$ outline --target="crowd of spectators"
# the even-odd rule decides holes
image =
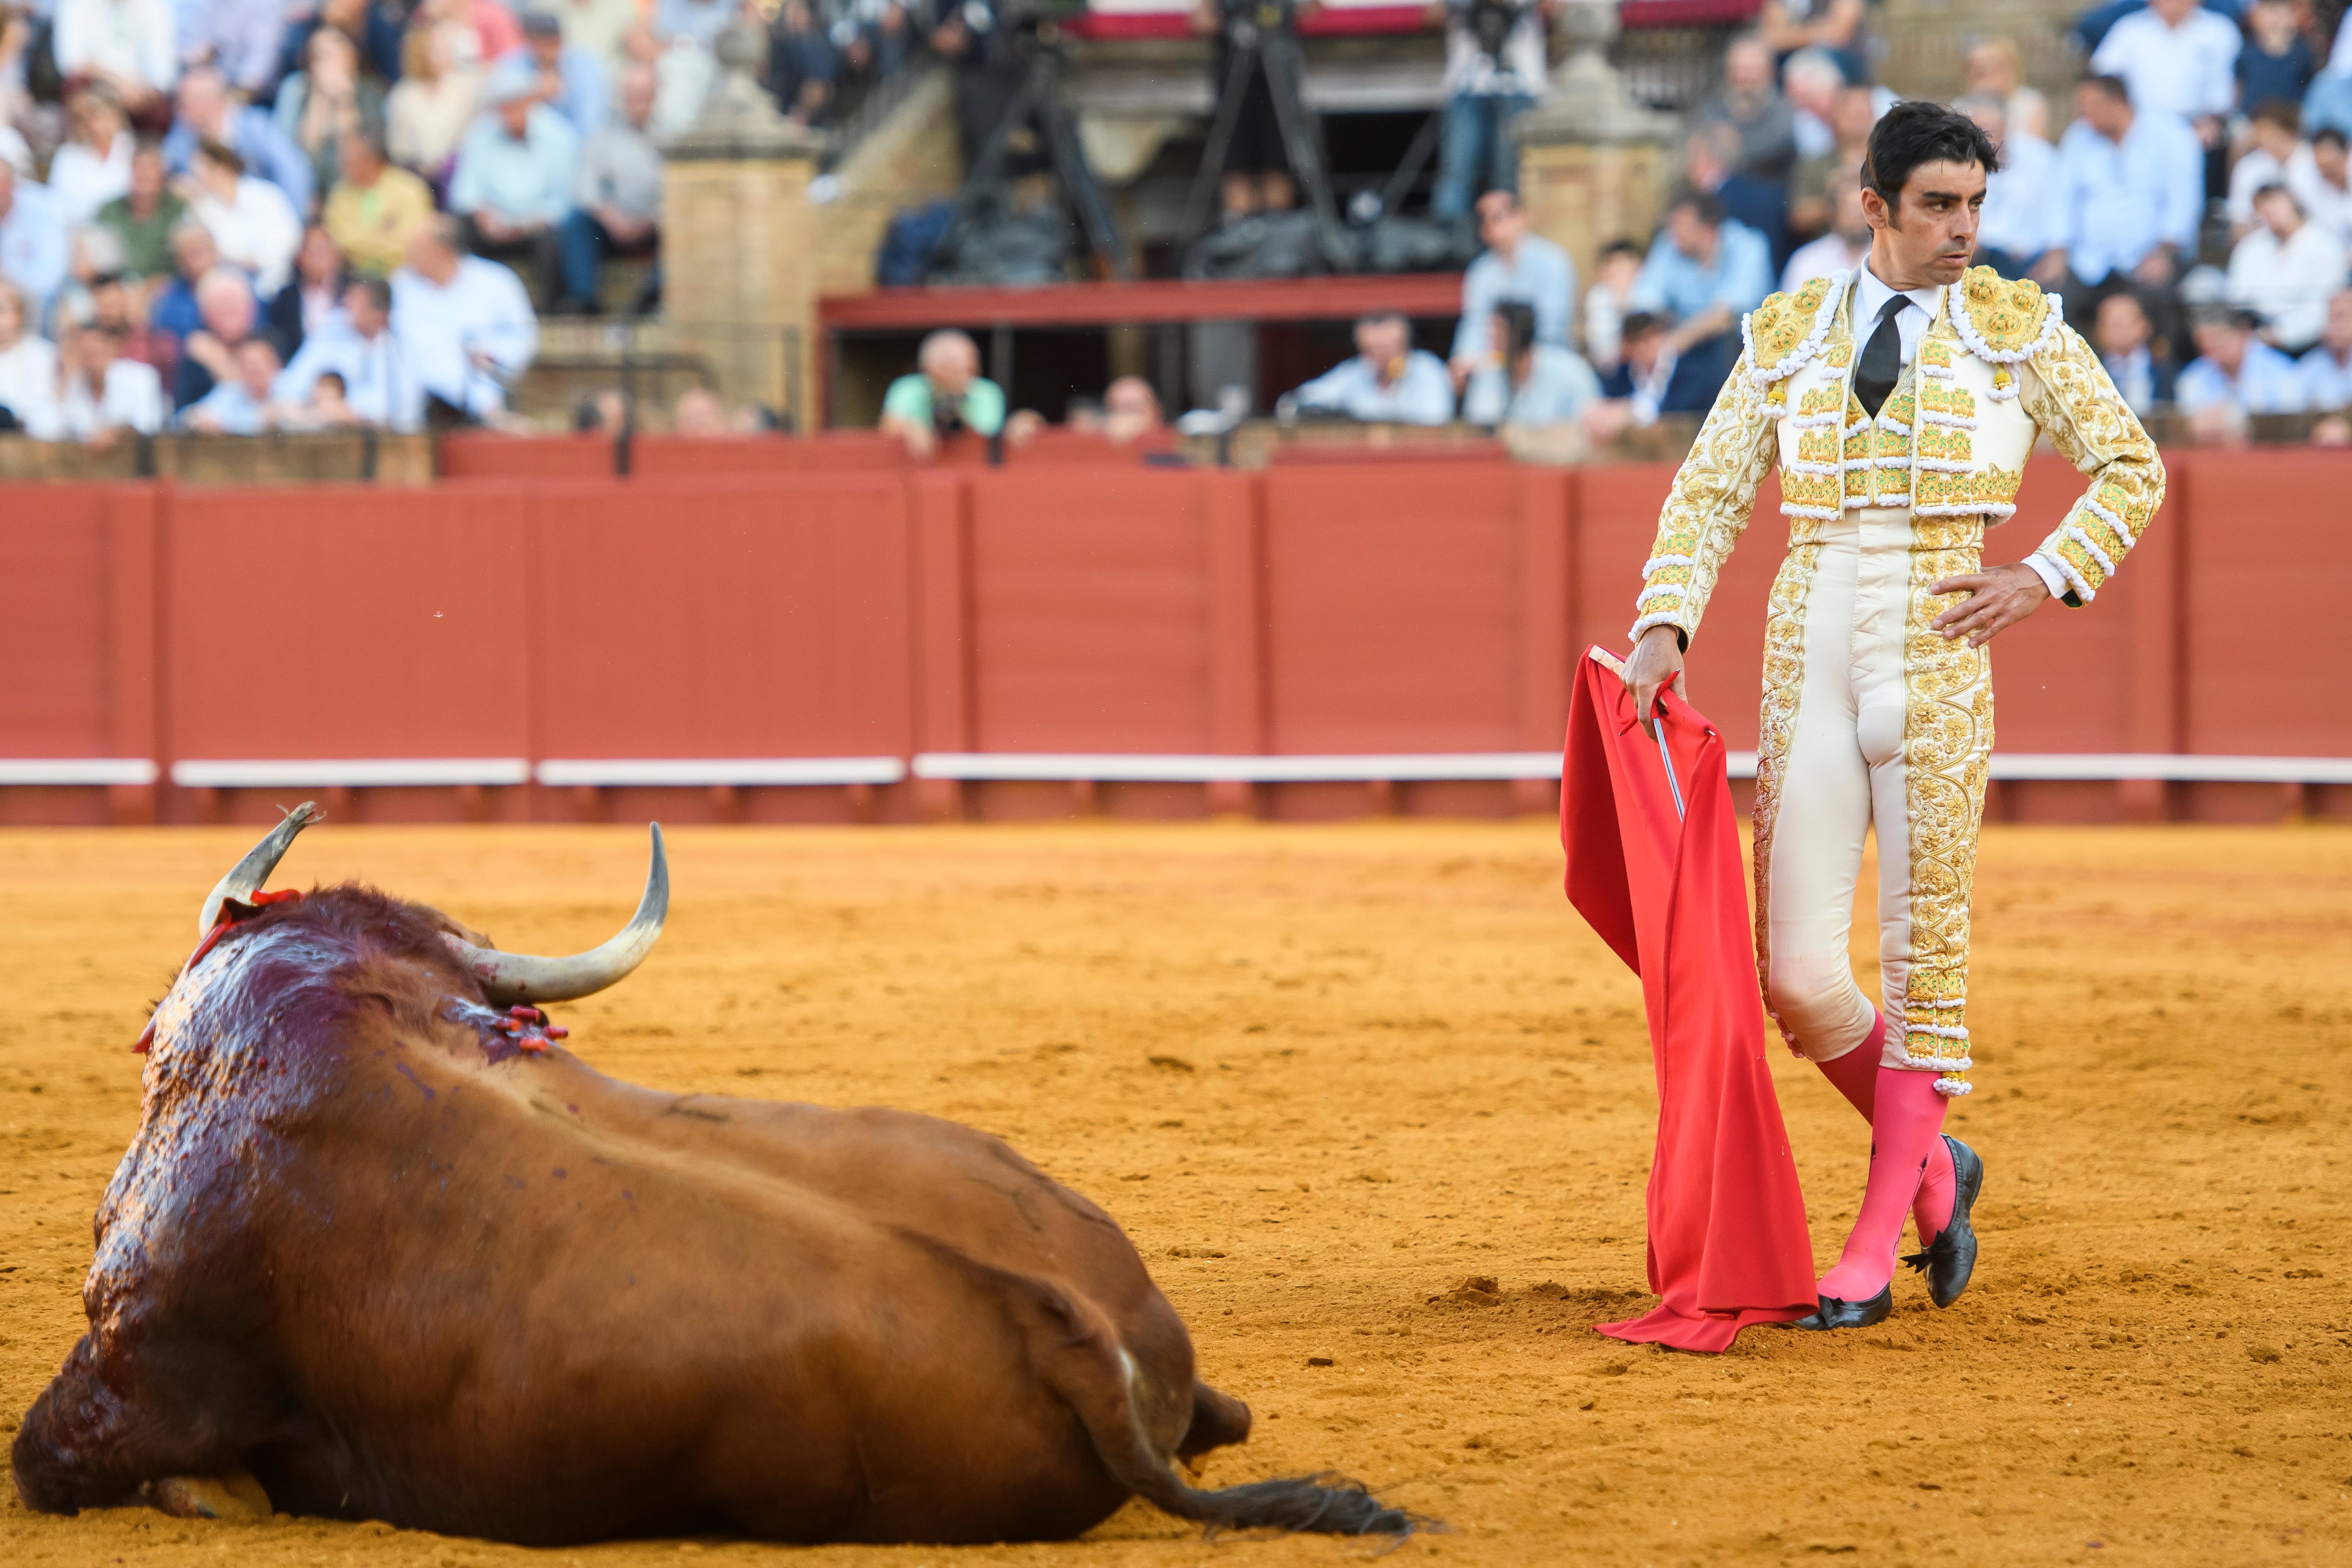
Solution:
[[[733,0],[34,0],[0,6],[0,429],[91,441],[176,429],[240,433],[369,424],[405,431],[433,424],[509,422],[509,395],[536,354],[541,315],[647,309],[657,298],[663,136],[691,127],[717,78],[714,42],[738,18],[771,31],[769,82],[782,113],[820,121],[833,110],[833,83],[902,56],[907,16],[895,0],[859,7],[855,23],[821,29],[802,0],[767,8]],[[642,287],[607,298],[607,262],[619,256],[648,258]]]

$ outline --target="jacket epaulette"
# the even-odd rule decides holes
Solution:
[[[1760,388],[1793,374],[1818,353],[1831,329],[1849,274],[1841,272],[1810,280],[1796,290],[1773,293],[1741,321],[1741,332],[1752,380]]]
[[[1968,269],[1956,291],[1959,309],[1949,311],[1951,322],[1969,353],[1999,368],[1992,396],[2015,395],[2014,383],[2007,369],[2053,346],[2063,318],[2062,297],[2046,291],[2031,279],[2003,279],[1990,266]]]

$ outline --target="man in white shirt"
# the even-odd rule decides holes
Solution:
[[[1990,135],[2000,155],[2000,167],[1989,175],[1986,199],[1979,217],[1978,261],[2011,279],[2026,276],[2051,245],[2063,242],[2056,210],[2060,174],[2056,150],[2042,138],[2009,127],[2007,104],[1992,94],[1969,94],[1954,103]]]
[[[2204,9],[2199,0],[2152,0],[2147,9],[2124,16],[2108,32],[2090,60],[2093,72],[2121,77],[2130,86],[2133,107],[2140,111],[2173,114],[2191,123],[2208,150],[2221,144],[2225,121],[2236,106],[2235,64],[2243,40],[2238,27],[2228,19]]]
[[[2325,327],[2319,344],[2303,357],[2296,368],[2305,407],[2315,412],[2338,412],[2352,406],[2352,287],[2338,290],[2328,301]]]
[[[73,363],[61,388],[57,414],[61,434],[68,438],[102,445],[124,429],[146,436],[159,433],[169,416],[169,404],[157,372],[152,366],[123,355],[126,334],[121,326],[94,321],[70,332],[68,351]]]
[[[1794,291],[1814,278],[1827,277],[1859,267],[1870,249],[1871,234],[1859,182],[1849,180],[1838,190],[1835,223],[1830,231],[1795,250],[1783,270],[1780,285],[1782,290]]]
[[[528,369],[539,347],[539,326],[522,283],[509,268],[460,251],[456,217],[437,214],[410,242],[407,265],[394,275],[392,321],[413,354],[427,392],[475,419],[491,419],[505,413],[506,389]]]
[[[2347,158],[2347,143],[2345,132],[2331,127],[2315,132],[2308,143],[2296,149],[2288,160],[2284,180],[2312,222],[2336,234],[2338,238],[2352,246],[2352,158]]]
[[[86,78],[107,83],[133,114],[156,107],[175,84],[179,70],[176,17],[169,0],[56,0],[52,49],[58,70],[68,78]]]
[[[43,319],[48,303],[65,279],[69,260],[66,235],[46,187],[19,175],[7,164],[0,162],[0,274],[24,289],[32,298],[34,327]]]
[[[1442,88],[1445,95],[1439,169],[1432,197],[1432,216],[1451,226],[1465,223],[1475,198],[1486,190],[1517,190],[1517,151],[1509,132],[1513,122],[1543,93],[1546,83],[1545,7],[1537,0],[1448,0],[1446,6],[1446,55]]]
[[[2328,299],[2347,283],[2346,246],[2333,235],[2306,221],[2299,203],[2283,184],[2265,185],[2253,198],[2261,226],[2240,241],[2231,254],[2228,270],[2228,299],[2256,312],[2265,321],[2264,339],[2291,354],[2299,354],[2317,341],[2325,324]]]
[[[2285,181],[2288,163],[2295,156],[2299,145],[2300,110],[2291,103],[2273,100],[2258,106],[2246,121],[2249,146],[2231,167],[2225,204],[2233,243],[2259,226],[2253,207],[2254,194],[2264,186]]]
[[[300,349],[277,379],[273,395],[279,404],[291,406],[308,404],[320,379],[330,373],[341,377],[351,411],[366,424],[406,433],[423,429],[426,391],[422,372],[403,337],[392,328],[393,290],[389,281],[357,278],[345,288],[341,303],[319,331],[307,335]]]

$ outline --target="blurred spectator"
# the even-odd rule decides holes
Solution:
[[[301,237],[302,219],[279,188],[246,174],[244,162],[233,149],[208,139],[198,145],[191,176],[182,183],[181,194],[194,214],[212,234],[224,259],[249,272],[261,294],[272,294],[284,286]]]
[[[195,433],[254,436],[274,430],[280,421],[271,391],[282,367],[278,351],[266,336],[256,334],[239,342],[233,352],[233,374],[223,378],[199,401],[181,411],[175,422],[180,428]]]
[[[191,171],[199,142],[212,140],[232,148],[254,175],[278,186],[299,216],[310,212],[314,189],[309,160],[278,129],[268,110],[235,103],[219,71],[208,66],[188,69],[180,79],[175,120],[163,144],[166,166],[176,174]]]
[[[680,39],[688,39],[707,52],[714,51],[717,39],[737,15],[737,6],[729,0],[657,0],[653,9],[653,29],[656,37],[666,44]]]
[[[1468,218],[1475,197],[1486,191],[1517,192],[1518,149],[1510,133],[1513,122],[1542,96],[1546,84],[1546,5],[1539,0],[1444,0],[1445,59],[1441,89],[1444,95],[1437,179],[1432,195],[1431,216],[1441,223],[1459,226]]]
[[[2137,294],[2128,289],[2118,289],[2100,301],[2091,338],[2103,367],[2133,413],[2145,420],[2157,406],[2174,402],[2176,370],[2168,356],[2159,355],[2152,346],[2153,330],[2149,313]]]
[[[342,250],[326,230],[315,225],[304,230],[290,280],[268,301],[263,319],[275,342],[290,355],[340,308],[343,289],[349,277]]]
[[[602,266],[609,254],[648,254],[657,247],[664,177],[663,159],[646,131],[652,115],[656,89],[652,71],[634,65],[622,79],[622,117],[608,121],[588,142],[582,155],[574,207],[562,220],[559,238],[563,287],[554,312],[593,312],[602,300]]]
[[[1759,305],[1772,288],[1769,248],[1763,237],[1727,217],[1714,196],[1689,192],[1675,198],[1644,262],[1632,298],[1635,308],[1668,318],[1667,345],[1675,355],[1675,372],[1706,380],[1709,402],[1728,374],[1737,356],[1735,330],[1739,316]]]
[[[1766,0],[1759,19],[1759,32],[1765,42],[1789,65],[1796,63],[1790,57],[1801,52],[1816,52],[1838,68],[1844,80],[1856,84],[1868,83],[1871,74],[1864,27],[1864,0]]]
[[[449,189],[448,209],[465,219],[469,249],[496,259],[530,262],[547,299],[562,293],[556,226],[571,209],[579,173],[579,140],[566,120],[540,102],[527,85],[509,80],[491,84],[491,108],[467,133],[459,149]]]
[[[1765,237],[1775,269],[1785,261],[1789,252],[1786,200],[1780,186],[1754,175],[1739,173],[1736,164],[1741,149],[1737,132],[1728,125],[1717,123],[1700,128],[1685,140],[1684,171],[1687,188],[1715,196],[1729,217]]]
[[[2347,133],[2331,126],[2315,132],[2307,144],[2298,148],[2289,160],[2285,181],[2312,221],[2352,244],[2352,166],[2347,166]]]
[[[119,336],[118,353],[154,367],[164,355],[159,353],[155,333],[142,322],[129,287],[120,273],[102,273],[91,280],[88,296],[91,325],[110,330]]]
[[[1435,426],[1451,422],[1455,403],[1446,364],[1426,351],[1412,348],[1410,322],[1401,314],[1389,312],[1362,317],[1354,327],[1356,355],[1297,389],[1293,395],[1299,409],[1335,412],[1366,422],[1388,422]]]
[[[425,0],[412,17],[412,26],[420,19],[452,25],[450,34],[456,64],[467,69],[484,70],[523,45],[522,34],[515,13],[499,0]]]
[[[1791,110],[1775,84],[1776,69],[1772,49],[1755,33],[1736,37],[1727,48],[1724,62],[1725,84],[1721,91],[1700,107],[1692,121],[1694,130],[1716,123],[1728,124],[1740,134],[1743,153],[1740,169],[1768,181],[1785,183],[1797,158]]]
[[[358,273],[386,278],[403,263],[410,239],[436,211],[431,191],[420,176],[387,163],[383,147],[364,134],[345,137],[341,143],[341,178],[328,195],[321,223]]]
[[[1002,388],[982,375],[979,351],[971,338],[959,331],[940,331],[926,336],[919,350],[917,372],[897,378],[886,391],[878,429],[900,439],[918,460],[931,456],[940,439],[967,429],[982,437],[993,436],[1006,426],[1006,399]]]
[[[2258,226],[2252,195],[2264,185],[2285,182],[2288,164],[2299,144],[2300,111],[2295,103],[2273,99],[2255,103],[2246,123],[2247,146],[2231,168],[2226,207],[2233,242]]]
[[[23,128],[41,128],[54,119],[54,105],[36,101],[26,83],[35,19],[26,10],[0,8],[0,159],[10,163],[21,174],[30,174],[36,165]]]
[[[69,80],[104,83],[131,112],[142,117],[160,114],[179,74],[175,11],[168,0],[55,0],[51,48],[58,71]]]
[[[441,179],[480,105],[481,73],[457,65],[450,24],[423,23],[409,29],[403,45],[404,75],[386,98],[386,149],[393,161],[432,180]]]
[[[169,241],[173,270],[162,288],[153,294],[149,309],[149,326],[161,342],[161,352],[151,360],[170,377],[184,340],[203,325],[195,291],[203,278],[220,264],[218,249],[207,229],[191,215],[173,227]]]
[[[1622,361],[1601,383],[1603,405],[1588,415],[1586,424],[1596,439],[1607,440],[1627,427],[1643,428],[1655,425],[1661,415],[1704,414],[1712,405],[1723,378],[1721,373],[1686,366],[1672,346],[1670,324],[1664,317],[1640,310],[1625,318]]]
[[[1838,100],[1848,85],[1843,71],[1828,49],[1806,47],[1789,57],[1781,69],[1782,89],[1791,108],[1791,131],[1799,167],[1809,160],[1829,157],[1836,149],[1838,138],[1835,127]]]
[[[2180,372],[2176,384],[2176,402],[2184,412],[2193,416],[2213,409],[2233,410],[2241,416],[2294,413],[2303,409],[2304,388],[2293,359],[2257,338],[2253,316],[2241,308],[2226,307],[2200,307],[2192,314],[2192,333],[2200,356]]]
[[[2341,239],[2307,221],[2300,205],[2283,184],[2272,184],[2257,193],[2254,203],[2261,226],[2240,241],[2231,256],[2228,272],[2228,300],[2252,310],[2264,321],[2263,339],[2290,354],[2299,354],[2316,342],[2324,327],[2328,300],[2347,283],[2347,249]]]
[[[340,169],[340,146],[346,138],[383,135],[384,95],[381,82],[362,70],[359,47],[350,36],[336,28],[321,27],[311,32],[305,51],[307,68],[286,79],[278,94],[274,117],[278,132],[307,158],[313,190],[323,190],[334,181]]]
[[[713,392],[699,386],[688,388],[678,395],[672,406],[672,429],[674,434],[683,437],[711,437],[727,436],[730,431],[725,405]]]
[[[22,287],[30,300],[36,322],[46,313],[48,303],[65,279],[68,263],[67,236],[47,189],[36,182],[18,176],[13,167],[0,162],[0,276]]]
[[[323,431],[363,426],[370,422],[358,416],[349,402],[347,386],[341,373],[328,370],[311,382],[308,396],[298,402],[286,401],[282,396],[277,400],[280,428],[291,431]]]
[[[186,213],[185,203],[169,187],[160,140],[143,135],[135,144],[131,162],[128,193],[100,207],[94,221],[115,231],[123,243],[126,268],[133,278],[159,280],[172,270],[170,237]]]
[[[2305,129],[2315,135],[2323,128],[2330,127],[2352,135],[2352,61],[2347,61],[2339,47],[2338,54],[2314,81],[2302,104]],[[2352,29],[2346,29],[2339,34],[2339,46],[2342,37],[2352,35]]]
[[[427,393],[472,418],[487,421],[505,414],[505,387],[527,370],[537,353],[540,329],[522,283],[508,267],[461,252],[459,219],[441,214],[422,226],[411,242],[407,265],[393,276],[394,317]]]
[[[638,7],[635,0],[540,0],[543,6],[560,19],[565,44],[583,49],[607,66],[616,67],[623,58],[622,42],[626,32],[637,20]]]
[[[1156,391],[1141,376],[1129,375],[1115,379],[1105,391],[1100,426],[1102,435],[1114,445],[1124,445],[1159,434],[1164,427],[1162,407]]]
[[[290,23],[284,31],[276,69],[278,76],[288,79],[303,68],[311,34],[323,28],[340,31],[358,43],[368,71],[381,82],[396,81],[402,73],[402,28],[410,8],[405,0],[320,0],[315,10]],[[501,4],[489,5],[505,30],[495,52],[501,53],[514,45],[513,20]],[[450,0],[428,0],[413,7],[418,16],[450,6]],[[455,0],[455,8],[462,15],[467,11],[468,0]],[[256,0],[229,0],[233,4],[253,4]]]
[[[2305,407],[2315,412],[2338,412],[2352,407],[2352,287],[2337,290],[2327,302],[2325,328],[2319,344],[2299,361],[2296,368]]]
[[[2038,137],[2010,129],[2004,101],[1990,94],[1969,94],[1955,104],[1989,134],[2000,154],[2000,166],[1988,177],[1986,196],[1979,216],[1977,262],[1993,267],[2003,278],[2017,279],[2028,275],[2051,246],[2063,243],[2063,216],[2056,205],[2061,178],[2056,150]]]
[[[2201,158],[2193,135],[2172,115],[2137,113],[2123,81],[2105,76],[2084,79],[2076,89],[2077,118],[2060,142],[2056,213],[2064,222],[2032,274],[2047,286],[2063,286],[2069,321],[2088,324],[2105,292],[2133,283],[2154,289],[2169,289],[2182,258],[2194,258],[2202,208]]]
[[[607,388],[583,395],[574,405],[572,428],[575,434],[604,434],[617,436],[629,426],[631,405],[626,396],[618,389]]]
[[[1861,186],[1857,179],[1840,190],[1836,223],[1832,230],[1800,247],[1790,257],[1780,276],[1780,288],[1793,291],[1816,277],[1826,277],[1861,266],[1869,254],[1872,237],[1863,201]],[[1978,259],[1985,259],[1981,249]]]
[[[796,124],[820,126],[830,123],[840,63],[834,47],[805,0],[786,0],[779,7],[770,33],[765,81],[780,112]]]
[[[1640,247],[1631,239],[1618,238],[1606,245],[1596,260],[1596,279],[1584,299],[1582,315],[1583,347],[1588,362],[1604,375],[1615,369],[1622,353],[1622,324],[1631,308],[1632,292],[1642,268],[1643,254]]]
[[[392,325],[393,289],[385,279],[362,278],[352,280],[343,290],[341,306],[309,337],[278,378],[273,395],[282,405],[317,407],[316,387],[326,375],[339,379],[346,416],[336,415],[338,422],[367,424],[406,433],[423,429],[426,391],[425,373],[409,349],[406,333]]]
[[[58,424],[56,401],[58,361],[54,344],[39,334],[31,317],[26,292],[13,281],[0,279],[0,408],[9,416],[8,428],[42,439],[56,439]]]
[[[2048,141],[2052,139],[2048,102],[2040,90],[2022,85],[2021,59],[2015,42],[2003,37],[1975,41],[1968,49],[1966,63],[1969,93],[1990,95],[2003,101],[2010,129]]]
[[[1801,158],[1790,183],[1790,227],[1793,235],[1809,237],[1824,232],[1834,217],[1835,192],[1858,180],[1870,136],[1880,112],[1873,89],[1862,87],[1843,88],[1835,100],[1832,127],[1835,141],[1826,155]]]
[[[2294,0],[2252,0],[2243,16],[2243,41],[2235,64],[2239,104],[2248,109],[2273,100],[2298,104],[2318,71],[2319,59],[2302,30],[2302,18]]]
[[[92,222],[100,208],[129,192],[134,142],[121,107],[110,90],[101,85],[89,87],[73,95],[68,105],[68,139],[53,154],[47,184],[61,224],[71,230]]]
[[[1570,349],[1538,339],[1534,310],[1528,305],[1514,301],[1500,305],[1490,314],[1493,358],[1472,380],[1463,403],[1462,416],[1466,423],[1490,427],[1504,426],[1534,428],[1574,423],[1601,397],[1601,384],[1589,364]]]
[[[605,63],[589,49],[567,44],[560,16],[547,10],[527,12],[521,23],[526,46],[489,67],[489,90],[494,100],[505,87],[520,82],[536,100],[563,117],[582,141],[593,135],[604,121],[611,101]]]
[[[1476,371],[1493,363],[1490,317],[1496,305],[1507,300],[1528,303],[1536,312],[1538,340],[1566,347],[1576,293],[1574,263],[1558,244],[1529,232],[1526,212],[1510,190],[1490,190],[1479,197],[1476,211],[1481,236],[1487,247],[1464,273],[1462,313],[1451,353],[1454,385],[1461,385]]]
[[[66,363],[58,399],[58,434],[66,438],[104,447],[125,430],[142,435],[159,434],[167,422],[169,409],[157,370],[126,353],[126,334],[118,323],[96,321],[72,328],[62,358]]]
[[[717,62],[712,53],[688,37],[662,40],[651,27],[638,24],[624,34],[623,48],[625,64],[642,65],[655,71],[656,86],[653,127],[656,141],[689,131],[698,121],[709,94],[717,79]]]
[[[2130,104],[2145,116],[2169,115],[2189,122],[2205,149],[2221,145],[2225,121],[2236,105],[2236,65],[2242,41],[2238,28],[2225,17],[2204,9],[2198,0],[2151,0],[2147,8],[2124,16],[2110,28],[2090,59],[2091,69],[2101,76],[2119,77],[2126,85]]]
[[[183,66],[209,65],[218,69],[233,88],[250,100],[264,97],[279,77],[279,61],[286,26],[286,5],[260,0],[180,0],[178,45]]]
[[[220,264],[205,272],[194,289],[199,325],[184,338],[173,371],[172,392],[174,407],[184,408],[208,395],[218,382],[235,377],[234,349],[253,333],[259,311],[247,274],[232,266]]]

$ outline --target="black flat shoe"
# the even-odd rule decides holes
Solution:
[[[1906,1256],[1902,1261],[1927,1275],[1931,1300],[1937,1309],[1948,1307],[1962,1294],[1969,1281],[1978,1254],[1978,1242],[1970,1224],[1970,1212],[1983,1183],[1983,1162],[1967,1144],[1944,1134],[1955,1168],[1955,1196],[1952,1215],[1946,1227],[1918,1253]]]
[[[1814,1312],[1794,1321],[1790,1326],[1796,1329],[1817,1331],[1873,1326],[1885,1320],[1892,1311],[1892,1280],[1875,1296],[1864,1301],[1852,1302],[1824,1296],[1817,1297],[1817,1308]]]

